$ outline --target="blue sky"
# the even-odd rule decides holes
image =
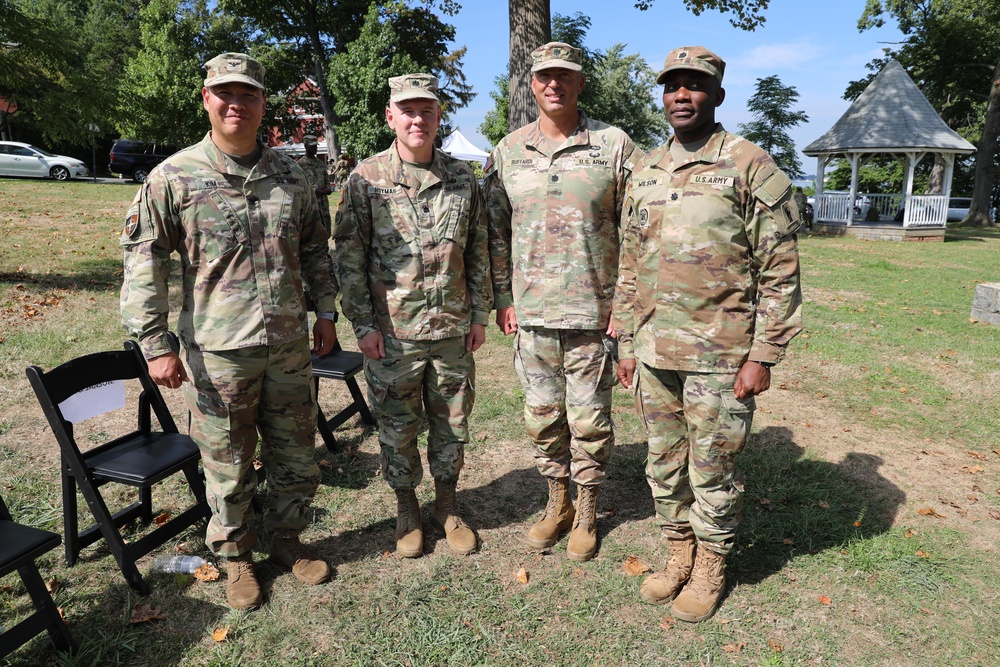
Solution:
[[[858,33],[857,24],[866,0],[772,0],[766,14],[767,22],[753,33],[732,28],[726,16],[710,10],[696,17],[685,9],[682,0],[657,0],[651,9],[644,12],[635,9],[633,0],[551,0],[551,12],[570,16],[580,11],[593,21],[585,43],[589,48],[603,50],[620,41],[627,45],[626,53],[639,53],[658,72],[668,51],[680,45],[704,45],[728,62],[724,82],[728,96],[716,116],[729,130],[736,131],[738,123],[749,121],[745,103],[752,93],[757,79],[777,74],[784,85],[794,86],[801,96],[797,108],[805,111],[811,120],[790,131],[799,149],[825,133],[850,105],[841,98],[848,83],[867,75],[866,63],[881,55],[881,49],[903,38],[894,25]],[[451,119],[473,144],[486,149],[490,145],[477,129],[492,104],[489,94],[495,76],[505,73],[509,47],[507,3],[484,0],[463,0],[461,13],[444,19],[456,26],[455,46],[468,45],[464,70],[468,80],[478,94],[468,107],[457,112]],[[816,160],[800,155],[805,173],[815,172]]]

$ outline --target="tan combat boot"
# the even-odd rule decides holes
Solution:
[[[419,504],[414,489],[399,489],[395,491],[397,502],[396,549],[398,555],[407,558],[415,558],[421,556],[423,552],[423,537],[421,525]]]
[[[577,500],[573,527],[569,537],[567,548],[567,556],[571,561],[582,562],[591,560],[596,552],[597,546],[596,521],[596,505],[599,486],[581,486],[577,485]]]
[[[233,558],[227,558],[226,563],[228,583],[226,592],[229,605],[234,609],[255,609],[260,607],[263,602],[262,593],[254,572],[252,552]]]
[[[474,532],[465,523],[458,514],[456,494],[457,480],[449,481],[443,481],[435,480],[435,491],[436,495],[434,507],[431,516],[432,521],[437,528],[444,532],[448,546],[455,553],[459,555],[469,555],[477,549],[477,538]]]
[[[725,589],[724,565],[727,555],[715,552],[706,547],[704,541],[698,544],[694,566],[689,580],[675,599],[672,608],[672,615],[681,620],[695,623],[708,619],[715,613]]]
[[[548,501],[542,518],[532,526],[527,535],[527,542],[532,548],[545,549],[554,545],[562,533],[570,529],[573,524],[575,514],[573,506],[569,496],[569,478],[547,478],[549,492]]]
[[[681,529],[666,531],[666,538],[669,545],[669,559],[664,570],[651,574],[644,579],[640,588],[640,596],[645,603],[660,605],[672,601],[692,574],[696,548],[696,541],[693,531],[689,525]]]
[[[300,543],[298,535],[272,539],[270,550],[270,558],[291,569],[293,574],[299,581],[308,585],[317,585],[326,581],[331,577],[331,568],[327,562]]]

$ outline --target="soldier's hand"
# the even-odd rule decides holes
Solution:
[[[479,349],[485,340],[485,326],[473,323],[470,327],[470,330],[466,337],[466,350],[470,352],[474,352]]]
[[[337,338],[335,323],[331,320],[321,318],[317,318],[313,327],[313,334],[314,344],[312,349],[312,353],[318,356],[323,356],[327,354],[332,350]]]
[[[744,399],[758,395],[770,388],[770,369],[754,361],[747,361],[741,368],[737,375],[734,385],[734,393],[737,398]]]
[[[375,331],[364,336],[358,340],[358,344],[359,348],[367,358],[374,359],[378,359],[385,358],[384,338],[381,332]]]
[[[169,388],[179,388],[183,382],[188,380],[185,369],[178,355],[172,351],[168,353],[148,361],[148,369],[150,377],[157,384]]]
[[[504,335],[510,335],[516,332],[518,328],[516,314],[513,306],[501,308],[497,308],[496,322]]]
[[[632,387],[636,365],[635,358],[631,359],[619,359],[617,367],[617,376],[622,385],[627,389],[631,389]]]

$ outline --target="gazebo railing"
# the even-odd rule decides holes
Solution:
[[[901,194],[870,194],[858,193],[855,197],[852,211],[850,195],[845,193],[824,193],[816,197],[814,221],[838,225],[850,225],[855,222],[867,222],[900,223],[903,219],[901,212],[906,198]],[[903,223],[903,227],[944,226],[947,215],[947,199],[942,195],[911,195],[909,199],[907,220]],[[878,213],[878,220],[869,220],[869,208],[874,208]]]

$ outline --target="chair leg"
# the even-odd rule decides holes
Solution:
[[[62,472],[62,486],[65,556],[67,566],[73,566],[76,562],[80,551],[79,540],[79,529],[77,513],[78,509],[77,502],[77,486],[74,479],[70,474],[65,463],[63,463]]]
[[[352,378],[347,378],[346,383],[352,397],[353,401],[357,404],[362,421],[367,425],[375,425],[376,421],[367,404],[362,392],[356,379]]]
[[[143,523],[147,523],[151,522],[153,518],[152,513],[152,498],[151,487],[140,487],[138,491],[138,497],[140,508],[140,518]]]
[[[27,591],[33,602],[37,611],[47,623],[47,629],[50,636],[57,649],[63,652],[73,653],[76,647],[66,625],[34,564],[30,564],[18,569],[19,573]]]
[[[128,584],[141,595],[148,595],[149,589],[135,564],[135,559],[120,534],[111,513],[90,479],[90,484],[85,483],[80,485],[83,494],[102,534],[120,569]]]
[[[322,410],[319,406],[317,401],[317,428],[323,440],[328,451],[335,453],[339,452],[341,448],[329,426],[329,423]]]

